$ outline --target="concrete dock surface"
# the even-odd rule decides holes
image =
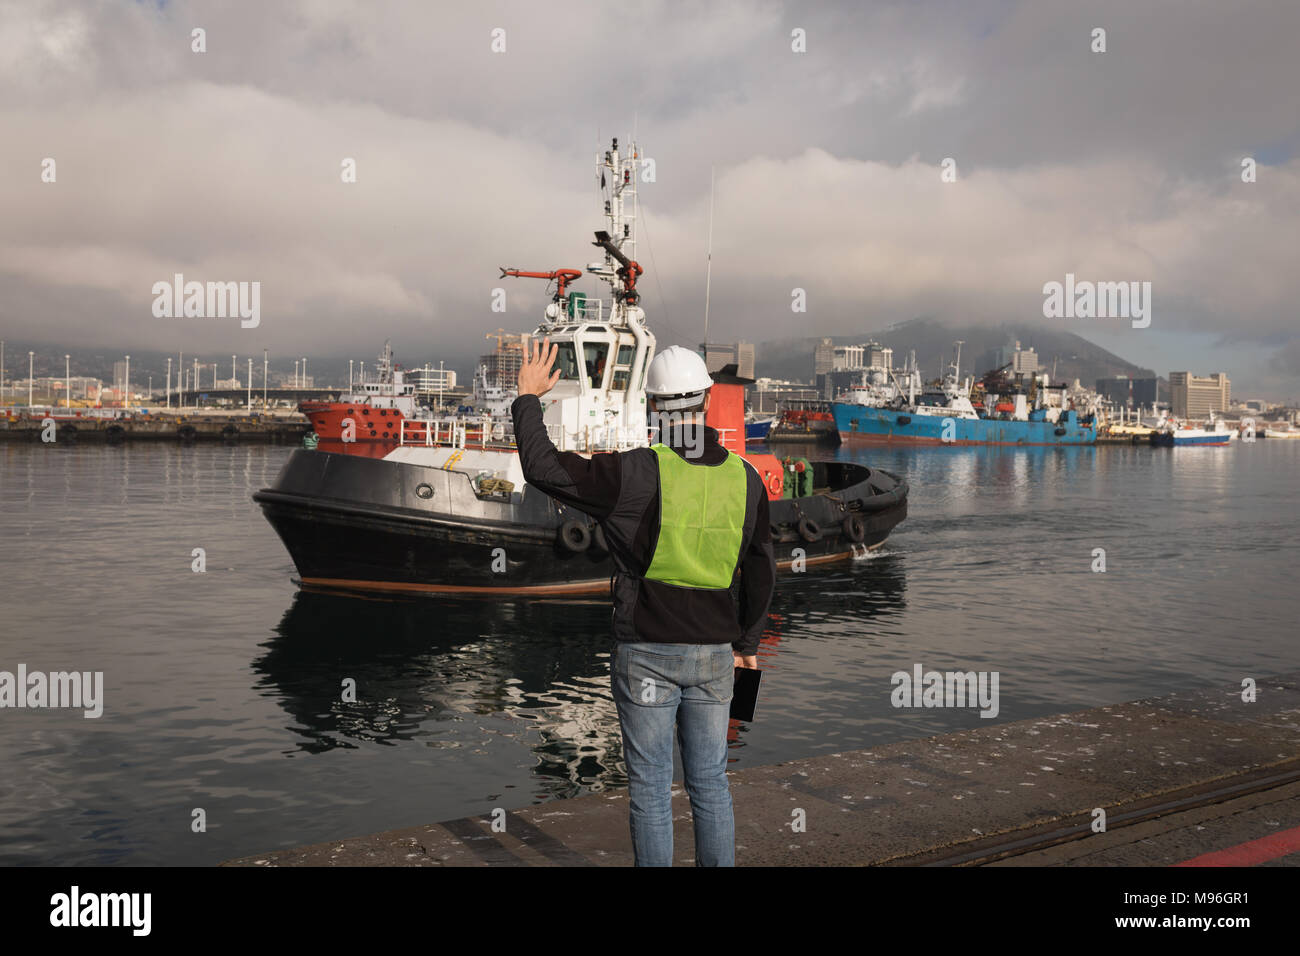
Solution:
[[[1300,677],[1300,672],[1257,680],[1257,700],[1245,703],[1238,686],[1188,692],[741,770],[729,774],[736,819],[736,863],[741,866],[975,865],[1153,866],[1300,865]],[[633,864],[626,790],[550,802],[504,813],[504,830],[488,816],[458,819],[292,849],[280,849],[225,862],[229,866],[623,866]],[[674,784],[675,864],[694,863],[690,807],[679,781]],[[1105,811],[1105,831],[1097,832],[1097,807]]]

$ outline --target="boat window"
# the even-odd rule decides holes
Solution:
[[[577,380],[578,372],[573,342],[556,343],[557,351],[554,368],[560,370],[560,380]]]
[[[593,389],[602,387],[605,372],[607,352],[610,346],[606,343],[585,343],[584,348],[584,357],[588,382]]]
[[[621,344],[619,347],[615,364],[617,366],[627,366],[631,364],[635,351],[635,346],[631,344]]]
[[[630,369],[616,369],[614,373],[611,385],[611,389],[621,391],[626,391],[630,377]]]

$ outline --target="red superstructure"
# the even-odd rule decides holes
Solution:
[[[714,373],[714,384],[709,391],[709,406],[706,416],[706,425],[719,431],[719,440],[726,449],[745,458],[757,471],[763,479],[770,500],[782,499],[784,483],[784,470],[780,460],[772,455],[745,451],[744,394],[744,380],[724,372]]]
[[[386,341],[384,351],[380,354],[375,380],[362,382],[338,401],[301,401],[298,408],[309,420],[323,450],[381,458],[400,445],[402,422],[415,416],[417,407],[414,386],[405,382],[403,373],[394,367],[390,343]]]

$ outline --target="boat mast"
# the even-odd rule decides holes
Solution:
[[[709,315],[711,280],[711,254],[713,227],[715,183],[714,176],[715,167],[711,166],[710,201],[710,207],[708,237],[708,242],[706,256],[706,296],[704,318],[704,333],[703,340],[707,357]]]
[[[597,232],[595,245],[604,249],[606,254],[604,264],[591,264],[587,270],[610,284],[614,292],[614,305],[611,311],[611,322],[626,324],[631,315],[628,308],[637,305],[639,294],[635,289],[636,279],[643,271],[635,258],[636,238],[635,228],[638,215],[637,168],[641,158],[638,146],[634,141],[624,153],[619,150],[618,139],[614,138],[610,149],[606,150],[600,163],[605,216],[608,223],[608,231]]]

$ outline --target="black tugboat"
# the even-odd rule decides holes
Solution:
[[[273,484],[253,496],[287,547],[305,586],[373,591],[516,594],[582,594],[608,591],[612,569],[599,527],[584,513],[556,502],[524,481],[509,418],[403,420],[397,447],[382,458],[304,449],[294,451]],[[606,256],[585,270],[612,286],[610,304],[566,289],[579,270],[563,269],[539,274],[557,280],[557,289],[535,334],[557,344],[561,378],[542,401],[548,434],[560,449],[585,454],[613,453],[649,445],[643,378],[656,346],[638,302],[634,232],[638,152],[635,145],[622,154],[616,139],[600,163],[609,229],[595,235]],[[880,546],[907,512],[907,483],[893,474],[851,462],[791,460],[744,452],[743,381],[729,368],[715,375],[707,421],[728,449],[747,458],[766,482],[778,570],[787,571],[861,557]]]

